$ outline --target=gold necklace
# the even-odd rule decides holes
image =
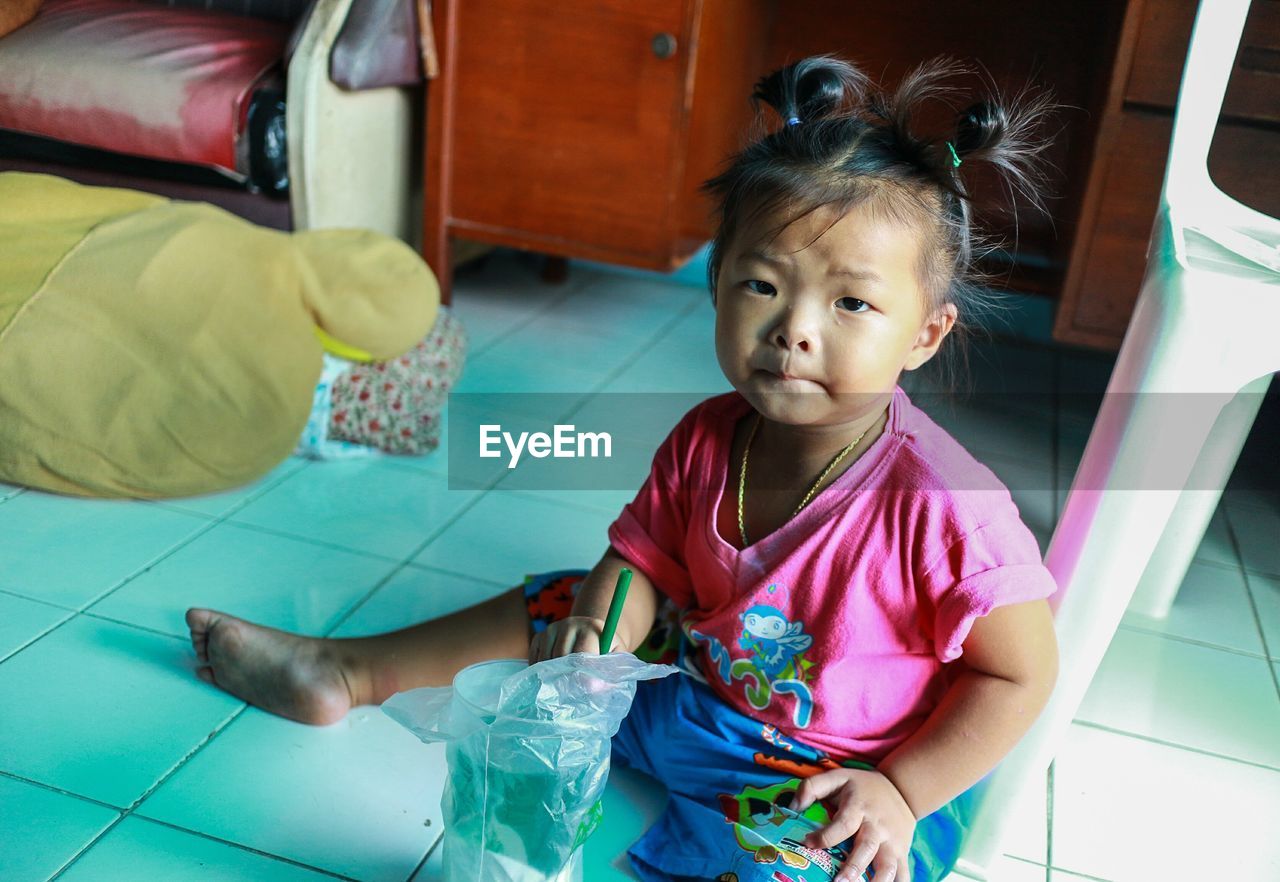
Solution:
[[[749,544],[745,530],[744,503],[747,463],[751,445],[763,418],[758,414],[745,444],[740,468],[737,512],[741,541],[745,549]],[[860,442],[866,434],[869,427],[838,453],[817,478],[790,517],[794,518],[810,502],[823,481],[830,473]]]

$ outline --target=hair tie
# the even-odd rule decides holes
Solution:
[[[953,167],[957,168],[960,167],[962,161],[951,141],[947,141],[946,144],[952,158]]]
[[[798,125],[803,121],[797,116],[790,116],[786,121],[786,126],[789,127]]]

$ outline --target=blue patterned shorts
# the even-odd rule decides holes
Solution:
[[[802,845],[805,836],[830,818],[820,803],[798,813],[791,809],[797,787],[804,778],[837,767],[872,768],[856,761],[838,761],[738,712],[691,675],[680,674],[640,683],[632,709],[612,742],[612,762],[639,770],[666,785],[670,799],[660,819],[628,850],[633,866],[644,882],[686,882],[703,879],[718,882],[829,882],[847,855],[852,842],[821,851]],[[951,870],[975,804],[975,788],[918,822],[911,852],[912,882],[937,882]],[[524,589],[535,633],[568,613],[577,587],[586,571],[568,570],[528,577]],[[662,616],[639,654],[651,661],[674,661],[680,631]]]

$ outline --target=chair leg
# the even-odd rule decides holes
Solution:
[[[1258,391],[1257,372],[1240,375],[1252,365],[1230,364],[1196,306],[1204,300],[1190,297],[1175,279],[1150,271],[1045,562],[1059,583],[1057,625],[1062,651],[1061,674],[1053,701],[1066,709],[1066,724],[1083,696],[1141,579],[1155,556],[1171,523],[1184,541],[1205,526],[1259,404],[1259,395],[1236,395],[1237,390]],[[1149,591],[1158,593],[1166,610],[1191,558],[1182,552],[1162,558],[1152,570]],[[1206,488],[1197,498],[1181,501],[1195,481]],[[1208,449],[1208,466],[1196,465]]]
[[[1166,412],[1146,396],[1107,394],[1044,561],[1060,586],[1054,599],[1060,659],[1058,681],[1047,705],[1027,735],[1002,762],[991,782],[957,866],[954,881],[989,878],[984,871],[997,858],[1008,822],[1004,812],[989,807],[1013,804],[1032,774],[1043,774],[1076,713],[1116,631],[1136,585],[1178,501],[1178,489],[1116,489],[1124,475],[1132,475],[1132,462],[1148,453],[1150,438],[1168,430]]]
[[[1224,407],[1212,429],[1208,442],[1196,463],[1185,490],[1181,494],[1129,604],[1129,611],[1159,619],[1167,617],[1180,586],[1203,537],[1255,419],[1271,377],[1267,375],[1252,381]]]
[[[1151,278],[1143,288],[1152,293],[1141,297],[1045,560],[1060,588],[1054,599],[1060,658],[1058,682],[1048,704],[1026,736],[993,773],[983,805],[1010,805],[1032,775],[1043,773],[1075,714],[1123,616],[1134,589],[1154,551],[1214,419],[1204,407],[1172,431],[1173,396],[1150,393],[1202,388],[1202,379],[1190,368],[1204,357],[1202,339],[1178,309],[1165,304]],[[997,856],[1008,820],[1004,812],[980,808],[957,865],[956,879],[980,879]]]
[[[1031,775],[1042,773],[1073,718],[1114,635],[1137,584],[1157,546],[1216,417],[1212,393],[1197,395],[1190,409],[1170,393],[1205,387],[1203,338],[1181,310],[1156,296],[1142,296],[1045,560],[1060,588],[1054,600],[1061,672],[1050,701],[1033,726],[992,777],[985,800],[996,806],[1011,804]],[[957,879],[984,878],[983,871],[997,857],[1007,819],[1002,812],[980,809],[957,867]],[[1231,398],[1217,395],[1219,407]]]

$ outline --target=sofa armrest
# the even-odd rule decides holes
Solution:
[[[286,80],[286,113],[290,182],[290,200],[296,229],[364,227],[407,239],[412,218],[410,207],[411,177],[418,158],[412,142],[418,126],[413,114],[422,99],[410,88],[369,88],[351,92],[337,85],[330,76],[330,63],[339,32],[355,6],[370,0],[317,0],[288,68]]]

